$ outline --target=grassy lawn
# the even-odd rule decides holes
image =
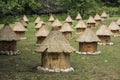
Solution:
[[[98,46],[98,50],[102,51],[100,55],[80,55],[75,53],[71,53],[71,63],[72,67],[76,70],[74,72],[64,73],[53,73],[40,71],[36,70],[36,68],[41,62],[41,54],[39,53],[35,53],[34,51],[36,47],[35,45],[36,39],[35,34],[34,23],[30,22],[28,26],[28,30],[26,33],[26,35],[28,39],[20,41],[18,41],[18,48],[21,52],[21,54],[20,55],[10,56],[4,55],[0,55],[0,80],[120,80],[120,37],[112,37],[112,41],[114,42],[114,45],[110,46],[106,45],[107,46]],[[73,35],[73,39],[71,40],[70,41],[71,45],[77,49],[78,49],[78,42],[75,41],[76,39],[79,35],[76,35],[74,31]],[[114,19],[118,19],[116,18],[111,18],[107,21],[107,25]],[[0,27],[3,27],[3,24],[1,24]],[[47,24],[50,28],[49,23],[47,23]],[[98,25],[95,30],[99,27]],[[76,23],[75,21],[74,26]],[[11,26],[13,26],[12,23]]]

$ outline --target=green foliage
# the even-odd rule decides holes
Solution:
[[[95,0],[57,0],[57,4],[61,6],[66,9],[68,13],[72,15],[74,17],[75,17],[77,12],[79,11],[83,17],[88,17],[85,15],[91,15],[95,13],[95,11],[97,11],[99,5],[97,4]]]
[[[49,15],[51,13],[56,13],[54,14],[58,13],[62,14],[63,17],[63,14],[66,16],[66,13],[71,15],[71,16],[74,20],[77,14],[77,12],[80,12],[83,18],[86,19],[91,15],[92,16],[93,16],[97,13],[101,14],[103,10],[107,10],[105,11],[111,16],[115,15],[120,13],[120,0],[0,0],[0,16],[1,20],[5,20],[3,18],[11,16],[15,16],[13,17],[24,15],[22,14],[32,15],[36,15],[36,14],[38,15],[45,14]],[[63,20],[65,17],[64,17],[60,20]],[[60,18],[62,17],[57,16]],[[12,19],[11,23],[13,21]]]
[[[27,9],[33,11],[42,5],[34,0],[3,0],[1,1],[0,2],[0,9],[1,9],[0,13],[4,15],[16,15],[24,13],[22,12],[27,12]]]

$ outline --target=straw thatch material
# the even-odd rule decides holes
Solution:
[[[120,28],[116,23],[115,21],[112,21],[109,26],[109,28],[113,34],[115,36],[119,36],[119,32]]]
[[[16,35],[13,30],[9,27],[9,23],[6,23],[2,29],[0,31],[0,41],[10,41],[14,40],[17,41],[18,39]]]
[[[104,10],[103,13],[101,15],[102,18],[107,18],[108,16]]]
[[[13,27],[13,31],[27,31],[27,29],[22,25],[20,21],[16,21]]]
[[[42,52],[41,63],[42,70],[44,69],[45,71],[56,72],[62,72],[67,71],[65,72],[73,71],[73,67],[72,69],[70,65],[70,59],[69,61],[70,57],[70,53],[75,51],[75,49],[73,48],[62,34],[60,31],[52,29],[52,30],[46,38],[36,50],[38,52]]]
[[[59,29],[57,30],[60,30],[62,25],[62,23],[57,19],[52,23],[52,27],[57,28]]]
[[[56,30],[52,31],[51,31],[47,37],[43,42],[44,43],[40,43],[42,44],[35,50],[38,52],[44,52],[46,50],[47,53],[64,53],[62,52],[66,53],[70,53],[74,51],[75,49],[71,46],[70,45],[68,41],[66,39],[62,34],[60,31],[54,31]]]
[[[60,30],[61,32],[65,32],[70,31],[70,32],[74,31],[71,26],[67,23],[64,23],[61,29]]]
[[[28,25],[28,21],[29,21],[26,15],[25,16],[24,14],[23,19]]]
[[[104,10],[103,13],[102,12],[101,17],[103,21],[106,20],[107,20],[108,16]]]
[[[23,20],[21,20],[22,25],[27,29],[28,24]]]
[[[109,44],[111,41],[111,37],[112,33],[106,25],[102,25],[96,32],[96,34],[99,38],[101,41],[98,42],[104,44]]]
[[[36,31],[37,31],[43,26],[41,25],[45,25],[46,24],[42,21],[39,21],[39,22],[35,27]]]
[[[2,29],[0,31],[0,54],[7,54],[8,55],[19,54],[18,50],[17,52],[16,44],[18,39],[16,35],[12,29],[10,28],[8,23],[6,23]]]
[[[48,36],[49,32],[49,31],[46,25],[43,25],[37,32],[35,35],[37,38],[36,44],[41,44],[46,37]]]
[[[116,23],[117,23],[117,24],[120,28],[120,18],[119,18]]]
[[[71,39],[72,37],[72,31],[74,31],[71,26],[67,23],[64,23],[61,29],[60,30],[62,33],[66,38],[67,39]]]
[[[51,24],[55,21],[55,17],[54,19],[53,15],[50,15],[50,17],[48,21],[52,23]]]
[[[95,20],[97,24],[101,24],[102,18],[101,20],[101,16],[97,13],[94,17]]]
[[[25,32],[28,30],[20,23],[22,22],[16,21],[13,27],[13,30],[16,34],[18,38],[22,39],[26,39],[25,34]]]
[[[99,39],[93,31],[92,29],[88,28],[86,28],[86,29],[83,33],[77,40],[79,42],[96,42],[101,41]]]
[[[39,22],[40,21],[41,21],[40,17],[38,16],[35,20],[34,22],[36,26]]]
[[[100,41],[98,37],[96,35],[90,28],[85,28],[87,29],[83,32],[82,36],[81,34],[80,36],[77,40],[79,43],[79,52],[89,52],[93,53],[97,51],[97,42]]]
[[[84,31],[87,27],[83,21],[81,20],[80,20],[75,27],[78,34],[80,34],[84,32]]]
[[[111,36],[112,34],[112,33],[107,26],[108,25],[101,25],[99,29],[96,31],[96,35],[106,35]]]
[[[115,21],[112,21],[109,26],[108,28],[111,30],[120,30],[120,28],[116,23]]]
[[[81,13],[80,15],[79,11],[76,17],[76,19],[79,23],[80,20],[82,20]]]
[[[93,17],[91,15],[87,21],[87,26],[90,28],[94,28],[96,23]]]
[[[73,22],[73,21],[70,15],[68,15],[65,21],[65,22],[70,24],[71,26]]]

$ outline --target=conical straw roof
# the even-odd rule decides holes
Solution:
[[[81,34],[83,35],[79,35],[81,36],[76,40],[79,42],[96,42],[101,41],[99,39],[93,31],[93,30],[89,28],[85,28],[87,29]]]
[[[50,17],[48,21],[50,21],[50,22],[55,20],[56,19],[52,16],[54,15],[50,15]]]
[[[16,21],[13,27],[13,31],[27,31],[27,29],[22,25],[20,21]]]
[[[42,25],[45,24],[43,21],[39,21],[39,23],[34,27],[37,28],[41,28]]]
[[[23,20],[21,20],[21,22],[23,26],[27,26],[27,23]]]
[[[49,31],[46,25],[42,25],[42,26],[37,32],[35,36],[40,37],[40,36],[44,36],[44,37],[48,36],[49,32]]]
[[[119,18],[116,23],[118,23],[116,24],[120,26],[120,18]]]
[[[75,49],[69,44],[68,40],[64,37],[60,31],[56,30],[53,31],[52,30],[46,38],[36,50],[36,52],[41,52],[54,53],[64,53],[62,52],[66,53],[70,53],[75,51]]]
[[[101,16],[97,13],[94,18],[96,20],[101,20]]]
[[[69,14],[65,21],[66,22],[73,22],[73,21],[70,15]]]
[[[70,25],[71,24],[66,23],[65,22],[60,30],[61,32],[65,32],[69,31],[70,32],[74,31]]]
[[[108,16],[104,10],[103,13],[102,12],[101,17],[108,17]]]
[[[120,28],[116,23],[114,20],[113,22],[111,22],[108,28],[111,30],[120,30]]]
[[[112,35],[112,33],[108,28],[106,25],[102,25],[96,32],[96,35],[108,35],[108,36]]]
[[[24,21],[29,21],[26,15],[24,15],[23,18]]]
[[[87,28],[87,27],[83,21],[81,20],[80,20],[75,27],[76,28]]]
[[[57,19],[52,23],[52,27],[55,27],[62,26],[62,23]]]
[[[87,23],[96,23],[96,22],[92,16],[91,15],[87,21]]]
[[[39,16],[35,19],[34,23],[39,23],[40,20],[41,22],[41,20]]]
[[[82,20],[81,14],[79,12],[76,17],[76,20]]]
[[[7,41],[18,40],[17,36],[16,35],[13,30],[9,27],[9,23],[6,23],[2,29],[0,31],[0,41]]]

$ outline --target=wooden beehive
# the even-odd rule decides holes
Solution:
[[[89,52],[93,53],[97,51],[97,42],[100,41],[99,39],[95,34],[90,28],[86,28],[86,29],[82,35],[80,35],[80,36],[77,40],[79,43],[79,52]]]
[[[96,14],[94,18],[97,24],[101,24],[102,22],[101,16],[98,14]]]
[[[96,27],[95,26],[96,23],[93,17],[91,15],[87,21],[87,26],[92,29]]]
[[[28,24],[29,21],[26,15],[23,16],[23,21],[24,21]]]
[[[66,39],[71,39],[72,37],[72,32],[74,31],[70,25],[68,24],[70,23],[64,23],[64,24],[60,30],[62,32]]]
[[[21,23],[20,21],[16,21],[13,27],[13,31],[14,31],[19,39],[26,39],[25,34],[25,33],[27,30]]]
[[[52,24],[55,20],[56,19],[52,16],[54,15],[50,15],[50,17],[48,21]]]
[[[102,43],[105,43],[106,44],[111,42],[111,37],[112,33],[108,28],[106,25],[101,25],[99,29],[96,31],[96,35],[98,36],[101,41],[98,42]]]
[[[36,44],[38,45],[41,44],[48,35],[49,33],[49,31],[46,25],[42,25],[42,27],[37,31],[35,35],[37,38]]]
[[[41,66],[42,68],[40,69],[46,69],[44,70],[49,71],[53,70],[51,71],[56,72],[55,70],[58,69],[56,70],[60,72],[63,71],[63,72],[67,70],[67,72],[72,71],[71,69],[70,60],[70,53],[76,50],[71,46],[70,45],[68,41],[67,40],[58,29],[58,28],[53,27],[52,30],[46,38],[36,50],[37,52],[41,52],[42,53],[41,56]]]
[[[80,20],[75,27],[78,34],[79,34],[83,33],[87,26],[85,24],[82,20]]]
[[[108,16],[106,12],[104,10],[101,15],[101,17],[103,21],[106,20],[107,20]]]
[[[120,28],[116,23],[115,21],[112,21],[109,26],[108,28],[110,29],[114,36],[119,36],[119,32]]]
[[[72,26],[73,21],[70,15],[68,15],[65,21],[67,23]]]
[[[17,41],[18,39],[16,35],[12,29],[10,28],[8,23],[6,23],[2,29],[0,31],[0,54],[9,54],[7,55],[11,54],[9,55],[17,54]]]
[[[77,22],[81,21],[82,19],[81,15],[78,11],[78,13],[76,17]]]

